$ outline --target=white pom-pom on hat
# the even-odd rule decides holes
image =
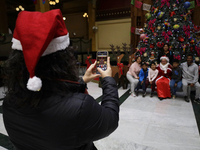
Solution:
[[[40,91],[42,86],[42,82],[41,79],[35,76],[33,78],[29,78],[27,85],[27,88],[31,91],[35,91],[33,92],[37,91]]]

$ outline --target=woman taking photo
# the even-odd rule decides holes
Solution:
[[[169,59],[169,63],[172,64],[173,62],[173,55],[171,51],[169,49],[169,45],[166,43],[163,47],[163,49],[161,53],[160,52],[157,62],[158,60],[158,64],[160,64],[160,58],[163,56],[167,56]]]
[[[141,69],[141,64],[142,60],[140,56],[138,57],[137,57],[135,62],[130,66],[129,70],[126,75],[126,76],[129,81],[131,85],[131,94],[134,98],[136,96],[134,91],[139,81],[139,77],[138,76]]]
[[[159,72],[156,80],[157,90],[158,97],[161,101],[162,100],[166,98],[171,98],[170,85],[169,86],[171,75],[172,70],[171,69],[171,65],[169,63],[169,58],[165,56],[164,56],[160,58],[161,63],[159,64],[157,68]]]

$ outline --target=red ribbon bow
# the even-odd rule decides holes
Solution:
[[[123,70],[122,70],[124,66],[123,63],[117,63],[118,68],[119,67],[121,75],[123,75]]]
[[[140,50],[140,54],[141,56],[144,52],[145,54],[146,48],[146,47],[144,47],[140,48],[139,52]]]
[[[172,33],[171,31],[166,32],[164,31],[162,32],[162,36],[164,36],[164,39],[169,42],[169,36],[173,34]]]
[[[188,26],[190,25],[186,26],[184,24],[183,29],[185,33],[185,35],[189,37],[190,35],[190,26]]]
[[[166,4],[169,8],[170,5],[169,0],[162,0],[161,3],[161,8]]]
[[[175,11],[171,11],[173,12],[170,12],[170,17],[174,16],[176,14]]]
[[[174,59],[181,60],[181,56],[180,55],[176,56],[174,54]]]
[[[154,23],[155,23],[156,19],[152,19],[154,20],[150,20],[148,24],[148,29],[152,28]]]

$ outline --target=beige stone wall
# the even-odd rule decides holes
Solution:
[[[130,44],[131,36],[130,38],[131,22],[131,18],[126,19],[114,20],[96,22],[96,26],[98,27],[98,31],[96,33],[96,50],[110,50],[110,44],[112,44],[116,46],[118,45],[118,46],[122,47],[122,43],[125,43]]]

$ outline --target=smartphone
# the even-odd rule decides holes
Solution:
[[[97,59],[97,65],[96,63],[97,68],[101,68],[103,71],[107,70],[107,59],[109,54],[108,51],[104,50],[100,50],[102,51],[97,51],[97,56],[96,61]],[[98,71],[97,69],[97,74],[100,74]]]

